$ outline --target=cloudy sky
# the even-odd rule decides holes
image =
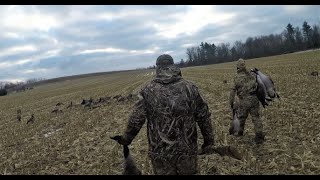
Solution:
[[[101,6],[61,6],[0,6],[0,81],[14,81],[37,77],[50,78],[95,72],[132,69],[154,65],[157,57],[165,52],[171,54],[175,60],[186,59],[186,48],[199,45],[201,41],[218,44],[222,42],[227,42],[231,44],[236,40],[244,41],[248,36],[267,35],[271,33],[280,33],[290,21],[294,27],[301,26],[304,19],[311,24],[320,24],[320,6],[291,6],[270,5],[266,6],[223,5],[211,6],[176,6],[172,5],[166,6],[132,6]]]

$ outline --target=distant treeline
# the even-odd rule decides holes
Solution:
[[[246,59],[263,57],[283,54],[306,50],[320,48],[320,31],[318,25],[313,25],[312,27],[305,21],[304,21],[301,28],[297,26],[294,28],[292,24],[288,24],[283,32],[279,34],[272,34],[264,36],[248,37],[245,42],[237,41],[234,42],[233,47],[228,43],[222,43],[218,45],[212,44],[206,42],[202,43],[197,47],[193,47],[187,48],[186,52],[187,56],[187,60],[185,62],[182,58],[180,62],[176,62],[177,65],[181,67],[195,66],[213,64],[234,61],[240,58]],[[154,68],[153,66],[148,68]]]
[[[45,80],[44,78],[31,78],[33,79],[29,79],[24,82],[0,82],[0,96],[2,96],[6,95],[10,92],[17,92],[24,91],[29,88],[30,88],[33,83]]]

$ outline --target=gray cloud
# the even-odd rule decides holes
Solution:
[[[39,77],[51,78],[61,76],[95,72],[131,69],[150,66],[155,64],[155,60],[161,53],[168,53],[172,55],[176,62],[186,58],[186,48],[192,45],[198,46],[201,42],[205,42],[218,44],[223,42],[232,44],[236,40],[244,41],[250,36],[267,35],[273,33],[281,33],[289,22],[295,26],[301,26],[306,19],[311,25],[320,23],[320,6],[276,6],[272,5],[264,6],[175,6],[171,5],[167,6],[59,6],[47,6],[0,6],[0,80],[24,80],[28,78]]]

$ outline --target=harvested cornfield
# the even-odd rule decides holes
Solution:
[[[143,70],[84,77],[41,85],[32,90],[0,97],[0,174],[102,174],[113,175],[122,173],[122,147],[108,137],[121,134],[125,128],[128,116],[131,111],[135,101],[131,100],[119,101],[113,99],[95,108],[84,108],[80,102],[91,97],[95,100],[105,96],[112,97],[119,95],[126,96],[130,94],[137,94],[140,88],[154,76],[154,70]],[[287,174],[320,174],[320,127],[318,123],[320,119],[320,81],[318,76],[310,76],[311,72],[320,70],[320,51],[311,51],[303,53],[297,53],[247,60],[248,68],[258,67],[263,73],[271,76],[282,99],[276,100],[269,106],[262,110],[264,128],[266,135],[266,142],[258,146],[253,142],[254,132],[251,117],[247,119],[244,137],[233,137],[228,134],[229,124],[231,120],[231,111],[228,106],[228,99],[232,79],[235,74],[235,62],[182,69],[183,78],[193,81],[199,88],[202,95],[209,105],[212,116],[216,146],[230,145],[236,147],[242,154],[244,158],[240,160],[216,154],[199,156],[199,174]],[[143,174],[152,174],[152,168],[147,153],[146,124],[130,146],[131,152]],[[61,113],[51,113],[58,102],[62,102]],[[17,120],[17,109],[21,109],[21,121]],[[32,113],[35,122],[26,124]],[[72,100],[73,104],[72,108],[66,108]],[[200,134],[198,144],[202,145],[202,138]]]

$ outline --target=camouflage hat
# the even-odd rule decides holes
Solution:
[[[164,55],[161,55],[157,58],[156,63],[157,66],[162,66],[173,65],[174,63],[173,59],[170,55],[166,54],[162,54]]]
[[[245,62],[244,59],[240,58],[237,62],[237,69],[241,69],[241,70],[246,68]]]

